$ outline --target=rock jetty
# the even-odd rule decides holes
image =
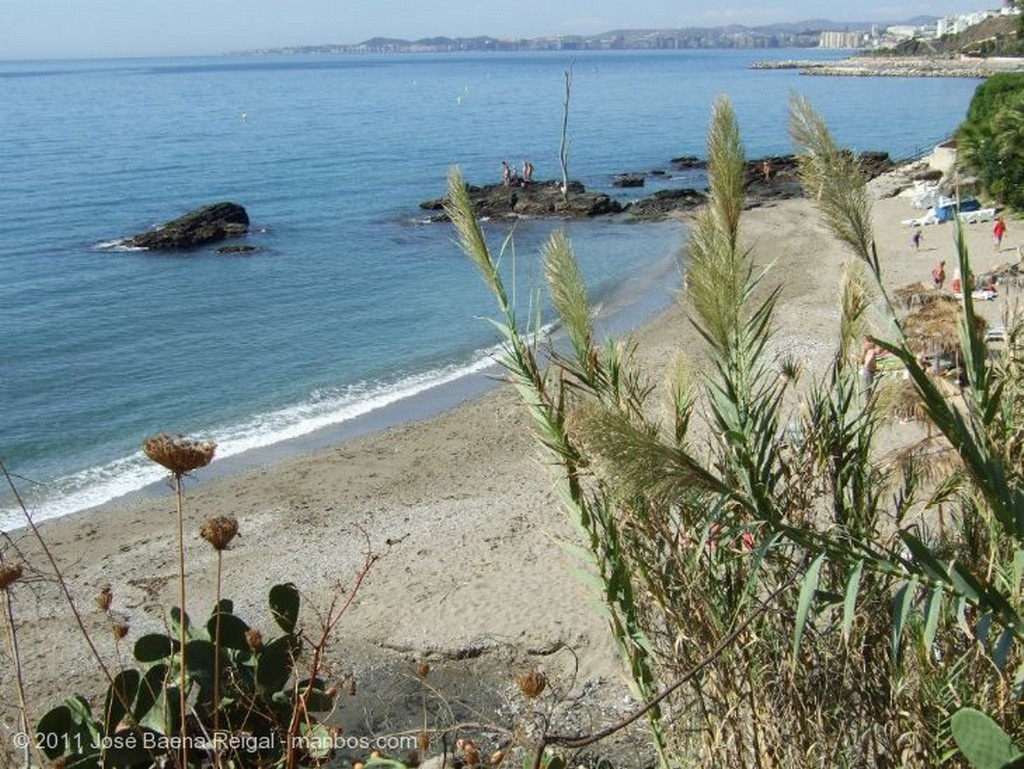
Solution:
[[[123,244],[131,247],[155,250],[188,250],[226,239],[244,235],[248,232],[249,218],[244,206],[230,202],[220,202],[203,207],[164,224],[155,229],[135,235],[127,239]]]
[[[803,75],[869,77],[935,77],[986,78],[1001,72],[1024,72],[1024,58],[920,57],[895,56],[891,57],[867,56],[857,56],[842,60],[829,62],[802,60],[762,61],[751,64],[752,69],[797,69]]]

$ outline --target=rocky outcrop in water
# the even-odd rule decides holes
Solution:
[[[626,208],[626,212],[632,217],[638,219],[661,219],[673,214],[679,214],[693,211],[706,203],[707,195],[703,192],[693,189],[679,189],[661,190],[649,196],[629,204]]]
[[[587,192],[579,182],[570,182],[568,196],[563,196],[558,181],[544,181],[519,184],[507,187],[500,183],[481,187],[467,186],[476,217],[506,220],[523,217],[582,218],[624,213],[635,219],[654,220],[674,215],[691,213],[706,202],[706,192],[691,188],[663,189],[639,200],[623,203],[603,193]],[[747,207],[755,207],[771,201],[800,197],[803,193],[795,155],[756,158],[746,163],[744,189]],[[892,169],[895,164],[885,152],[866,152],[858,156],[866,181]],[[672,159],[674,168],[689,171],[706,169],[706,162],[698,157],[686,156]],[[444,210],[445,198],[422,202],[420,208],[434,212],[429,221],[448,221]],[[614,186],[642,186],[645,176],[638,174],[622,174],[613,181]],[[636,176],[638,181],[624,185],[618,184],[619,179]]]
[[[245,208],[238,204],[230,202],[219,202],[196,210],[168,222],[153,230],[138,234],[126,240],[124,244],[131,247],[158,250],[183,250],[192,249],[229,238],[242,236],[248,232],[249,218]]]
[[[569,182],[567,195],[562,194],[560,182],[554,181],[534,182],[523,182],[516,186],[506,186],[502,183],[480,187],[469,185],[468,189],[474,213],[479,218],[510,219],[525,217],[586,218],[622,212],[622,204],[603,193],[587,192],[581,183],[574,181]],[[445,198],[422,202],[421,209],[438,212],[431,217],[431,221],[446,221],[448,216],[444,212]]]
[[[637,173],[630,173],[626,174],[621,174],[615,177],[613,181],[613,186],[623,188],[632,188],[643,187],[645,182],[645,178],[643,174]]]

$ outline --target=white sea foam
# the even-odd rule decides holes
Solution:
[[[93,250],[98,250],[124,252],[148,251],[148,249],[144,247],[126,245],[129,239],[123,238],[114,240],[99,242],[93,246]]]

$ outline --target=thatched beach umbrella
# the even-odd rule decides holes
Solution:
[[[908,310],[927,305],[934,301],[949,298],[947,294],[927,283],[919,281],[898,288],[893,291],[893,298],[896,304]]]
[[[931,434],[931,423],[920,394],[914,381],[908,377],[898,379],[890,388],[885,390],[886,405],[890,406],[893,414],[897,419],[927,423],[929,438]],[[944,378],[936,376],[932,377],[940,394],[947,399],[959,394],[959,389],[955,384]]]
[[[960,352],[959,321],[962,312],[960,302],[951,296],[939,294],[940,298],[928,302],[903,320],[902,325],[907,338],[907,345],[910,351],[918,355],[924,354],[933,355],[943,354],[958,356]],[[975,315],[975,321],[982,332],[985,328],[985,321]]]

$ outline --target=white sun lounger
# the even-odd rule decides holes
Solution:
[[[995,208],[985,208],[974,211],[968,212],[962,212],[958,215],[961,221],[966,224],[972,224],[991,221],[995,216]]]
[[[916,227],[938,223],[940,221],[933,208],[927,213],[924,216],[912,219],[902,220],[902,225],[912,227]]]
[[[998,292],[986,289],[978,289],[971,292],[972,299],[979,301],[992,301],[998,298]],[[959,292],[953,292],[953,296],[958,300],[962,300],[963,294]]]

